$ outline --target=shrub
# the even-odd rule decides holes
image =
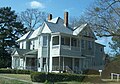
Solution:
[[[4,73],[15,74],[30,74],[32,72],[29,70],[23,70],[15,69],[11,69],[1,68],[0,71],[0,73]]]
[[[99,75],[99,72],[96,70],[88,69],[86,70],[85,71],[84,69],[83,74],[88,75]]]
[[[31,80],[34,82],[45,82],[46,80],[50,82],[56,82],[69,81],[82,81],[84,77],[85,76],[75,74],[61,73],[48,73],[48,74],[41,72],[34,72],[32,73],[31,74]]]

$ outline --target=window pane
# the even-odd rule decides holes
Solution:
[[[70,46],[70,38],[68,37],[61,37],[61,45],[65,45]]]
[[[47,46],[47,36],[43,36],[43,46]]]
[[[53,36],[53,45],[59,45],[59,36],[55,36],[54,38]]]
[[[81,40],[81,45],[83,49],[84,47],[84,40]]]
[[[77,39],[76,38],[72,38],[71,41],[71,46],[75,46],[76,48],[77,44]]]
[[[88,41],[88,49],[91,49],[92,47],[92,42],[90,41]]]
[[[64,39],[65,38],[61,37],[61,45],[64,45]]]

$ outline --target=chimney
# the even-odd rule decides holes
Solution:
[[[67,28],[68,26],[68,12],[64,12],[64,24]]]
[[[49,22],[52,18],[52,14],[49,14],[48,16],[48,20]]]

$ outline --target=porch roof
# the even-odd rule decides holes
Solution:
[[[32,50],[24,54],[25,55],[36,55],[38,51],[37,48],[36,50]]]
[[[22,55],[28,52],[32,50],[27,49],[23,49],[15,48],[12,53],[12,56],[24,56]],[[16,51],[17,53],[18,54],[15,53]]]

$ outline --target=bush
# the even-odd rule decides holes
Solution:
[[[31,80],[34,82],[45,82],[46,80],[50,82],[56,82],[69,81],[77,81],[81,82],[84,78],[84,76],[79,75],[75,74],[61,73],[48,73],[48,74],[41,72],[34,72],[32,73],[31,74]]]
[[[86,70],[85,71],[84,69],[83,74],[88,75],[99,75],[99,72],[96,70],[88,69]]]
[[[0,73],[4,73],[15,74],[30,74],[32,72],[29,70],[23,70],[15,69],[11,69],[1,68],[0,71]]]

